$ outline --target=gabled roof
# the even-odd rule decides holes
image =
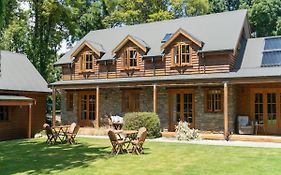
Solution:
[[[201,48],[202,48],[204,43],[203,42],[199,40],[195,37],[181,28],[180,28],[161,46],[161,50],[164,50],[170,43],[171,45],[171,42],[175,40],[178,36],[182,35],[193,42],[194,43]]]
[[[166,33],[174,33],[180,29],[192,34],[193,38],[197,38],[204,42],[204,45],[201,51],[204,52],[208,52],[222,50],[234,50],[237,45],[241,31],[247,19],[247,10],[239,10],[237,11],[226,12],[194,17],[189,17],[171,20],[143,24],[114,28],[92,31],[90,32],[83,38],[68,52],[55,63],[55,65],[67,64],[72,63],[73,59],[71,56],[74,51],[85,41],[90,41],[99,43],[103,45],[105,53],[101,59],[113,59],[114,54],[111,52],[127,35],[136,36],[146,43],[150,48],[147,55],[161,55],[161,42]]]
[[[49,88],[47,87],[47,83],[40,74],[35,68],[25,55],[17,53],[15,53],[7,51],[0,51],[1,59],[1,69],[0,86],[0,90],[22,91],[39,92],[47,92],[47,93],[51,92]]]
[[[131,41],[132,42],[145,52],[147,52],[149,48],[150,48],[146,42],[139,38],[135,36],[129,35],[128,35],[112,50],[112,54],[114,54],[120,50],[128,41]]]
[[[86,46],[88,47],[93,51],[99,56],[103,53],[105,53],[105,51],[102,45],[98,43],[91,41],[85,41],[72,53],[72,57],[74,57]]]

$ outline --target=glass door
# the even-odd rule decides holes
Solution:
[[[263,126],[263,128],[259,128],[258,133],[265,134],[280,134],[281,132],[281,128],[280,124],[281,120],[281,115],[280,111],[281,105],[280,101],[281,97],[281,91],[276,89],[272,89],[268,88],[270,89],[255,90],[254,93],[254,110],[253,108],[254,116],[254,120],[256,124],[259,124],[259,126]]]
[[[170,103],[169,101],[170,106],[169,108],[170,112],[169,123],[169,129],[170,131],[174,131],[175,129],[175,127],[179,121],[185,121],[189,123],[190,128],[194,128],[194,95],[192,91],[172,91],[169,93],[169,97]]]
[[[80,93],[79,98],[79,102],[80,104],[78,109],[79,111],[79,119],[78,121],[80,126],[93,126],[93,125],[95,118],[96,105],[95,100],[95,95],[91,93],[90,93],[82,92],[84,93]]]

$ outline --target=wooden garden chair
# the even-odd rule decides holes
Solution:
[[[112,145],[112,149],[111,154],[115,154],[118,155],[120,153],[124,153],[124,148],[123,150],[124,145],[126,142],[122,140],[118,140],[115,134],[112,130],[109,130],[108,133],[109,138]]]
[[[66,141],[71,144],[75,144],[76,143],[75,139],[77,134],[78,134],[80,127],[80,126],[75,123],[72,124],[73,129],[71,129],[71,125],[69,130],[66,134]]]
[[[137,138],[140,138],[142,133],[143,132],[148,130],[144,127],[141,127],[138,131]]]
[[[73,133],[75,128],[77,124],[76,123],[72,123],[69,127],[67,131],[67,133],[71,133],[69,134]]]
[[[139,155],[139,154],[143,154],[143,145],[147,136],[147,133],[146,128],[144,131],[143,128],[140,132],[139,136],[136,140],[132,140],[131,142],[132,146],[133,144],[132,153],[135,153]]]
[[[55,143],[57,138],[57,136],[53,131],[49,124],[44,124],[43,127],[46,133],[47,137],[46,143],[51,144]]]

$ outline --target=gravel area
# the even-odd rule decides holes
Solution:
[[[249,147],[271,148],[281,148],[281,143],[264,142],[260,142],[242,141],[234,141],[216,140],[201,140],[183,141],[179,141],[175,139],[177,138],[170,138],[160,137],[162,138],[152,139],[147,139],[147,141],[156,142],[168,142],[172,143],[191,144],[209,145],[228,146]],[[83,135],[79,135],[79,137],[94,138],[100,138],[105,139],[103,138],[108,138],[108,136],[95,136]]]

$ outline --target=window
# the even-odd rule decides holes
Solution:
[[[8,111],[8,107],[6,106],[0,106],[0,122],[8,121],[9,120]]]
[[[125,68],[136,67],[138,66],[137,61],[138,61],[137,56],[137,50],[134,48],[129,48],[125,51],[124,56],[124,62],[123,60],[124,66]]]
[[[73,93],[69,92],[67,94],[67,98],[66,96],[67,100],[66,98],[67,106],[67,111],[72,111],[73,109]]]
[[[206,111],[209,112],[222,112],[222,105],[223,107],[222,103],[223,101],[222,99],[223,95],[222,90],[217,89],[213,89],[211,90],[207,90],[206,97]]]
[[[85,52],[83,55],[82,64],[81,66],[83,71],[91,71],[93,68],[93,56],[91,52]]]
[[[191,64],[191,49],[189,45],[187,44],[180,43],[180,44],[175,45],[174,48],[174,56],[173,54],[174,60],[174,64],[179,66],[183,65],[187,65]]]

